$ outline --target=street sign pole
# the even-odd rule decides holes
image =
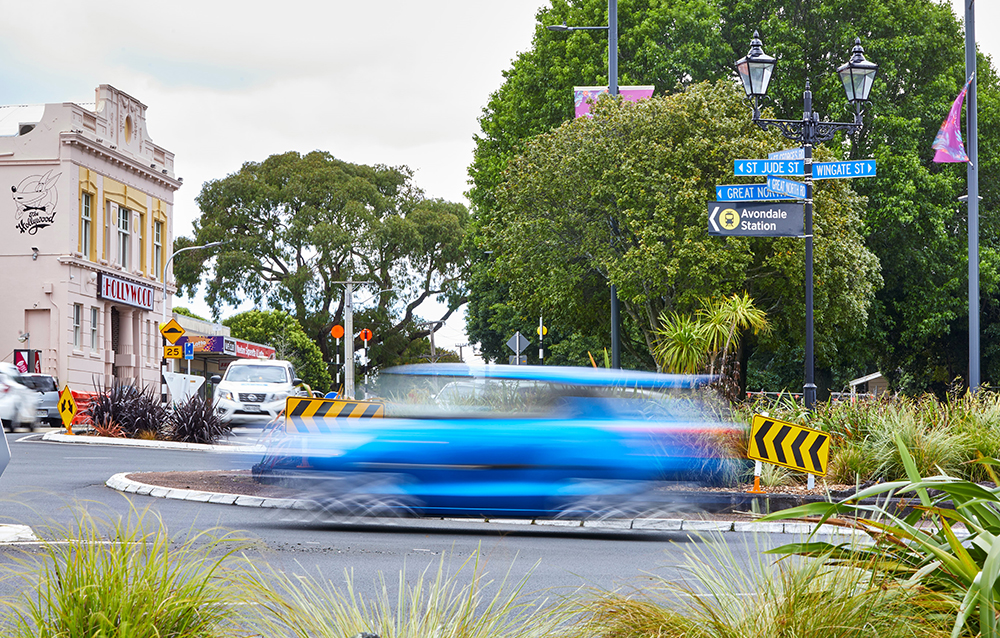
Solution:
[[[807,410],[812,410],[816,400],[816,388],[814,374],[814,311],[813,307],[814,297],[813,272],[813,192],[812,161],[813,141],[811,135],[803,135],[805,185],[804,220],[805,250],[805,300],[806,308],[805,363],[804,403]],[[806,126],[811,130],[812,113],[811,90],[804,91],[804,108],[803,121],[811,123]]]

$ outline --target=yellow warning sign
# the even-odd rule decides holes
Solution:
[[[183,356],[183,346],[179,345],[169,345],[164,347],[164,358],[169,359],[181,359]]]
[[[384,416],[384,404],[380,402],[302,397],[287,397],[285,415],[286,415],[285,430],[290,433],[316,433],[336,430],[336,426],[330,427],[324,421],[340,418],[380,418]]]
[[[185,333],[184,329],[173,317],[168,323],[160,327],[160,331],[163,336],[171,344],[175,344]]]
[[[64,425],[67,429],[72,434],[71,424],[77,413],[78,407],[72,393],[67,384],[60,394],[58,409]]]
[[[760,415],[753,415],[748,453],[749,458],[821,476],[826,474],[829,455],[830,439],[827,433]]]

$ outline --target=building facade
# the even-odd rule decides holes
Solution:
[[[151,141],[146,126],[146,105],[109,85],[99,86],[93,108],[71,103],[59,103],[33,107],[0,107],[0,184],[11,198],[0,197],[0,264],[4,285],[4,302],[0,307],[0,349],[6,361],[15,362],[14,350],[37,350],[37,371],[57,376],[61,383],[82,391],[109,384],[115,379],[159,387],[162,349],[158,328],[163,312],[163,267],[173,248],[173,195],[182,183],[174,174],[174,155]]]

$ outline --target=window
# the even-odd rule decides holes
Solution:
[[[81,200],[81,215],[80,238],[80,251],[86,259],[92,259],[92,240],[93,224],[91,203],[93,197],[88,193],[82,193]]]
[[[96,307],[91,307],[90,320],[90,346],[93,351],[98,351],[98,338],[99,322],[100,310]]]
[[[79,348],[81,344],[81,338],[82,318],[83,308],[82,304],[73,304],[73,345],[75,348]]]
[[[153,271],[151,275],[153,279],[159,279],[162,274],[163,262],[163,221],[155,221],[153,227]]]
[[[140,212],[138,225],[136,230],[138,235],[139,255],[139,267],[142,272],[146,272],[148,263],[147,250],[146,216],[144,212]]]
[[[124,270],[129,268],[129,252],[130,232],[129,227],[131,212],[127,208],[118,207],[117,229],[118,243],[118,262]]]

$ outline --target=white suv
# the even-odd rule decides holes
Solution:
[[[26,387],[19,371],[14,365],[6,362],[0,362],[0,418],[4,429],[13,429],[19,427],[27,427],[34,430],[37,419],[38,394],[32,390]]]
[[[265,424],[276,416],[284,409],[286,396],[298,394],[297,386],[303,382],[297,378],[290,362],[273,360],[239,359],[229,364],[223,377],[213,376],[211,380],[216,386],[214,396],[217,414],[225,422],[236,424]]]

